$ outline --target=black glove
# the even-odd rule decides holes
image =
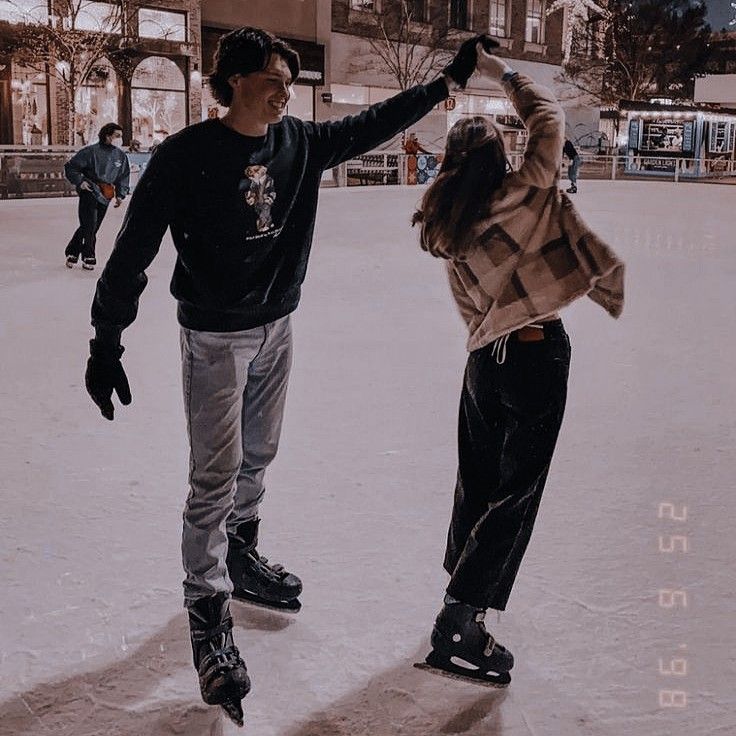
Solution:
[[[122,405],[129,405],[132,399],[128,381],[120,360],[124,350],[123,346],[101,342],[93,338],[90,342],[90,356],[88,360],[85,376],[85,383],[87,391],[95,403],[100,409],[103,416],[109,420],[114,420],[114,409],[112,401],[112,394],[115,389]]]
[[[469,79],[472,75],[477,65],[477,51],[476,46],[480,41],[483,45],[484,49],[489,53],[499,46],[498,42],[486,35],[479,35],[469,39],[464,42],[449,65],[443,69],[443,73],[448,76],[459,85],[460,88],[464,89]]]

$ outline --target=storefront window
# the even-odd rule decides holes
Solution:
[[[526,34],[524,39],[530,43],[542,44],[544,41],[544,17],[545,11],[544,4],[544,0],[527,0]]]
[[[499,37],[504,37],[507,35],[506,24],[507,13],[506,12],[507,0],[490,0],[489,34]]]
[[[369,105],[369,92],[367,87],[354,85],[331,84],[332,102],[337,103],[359,105]]]
[[[13,77],[11,81],[12,102],[13,138],[14,143],[25,145],[43,145],[48,144],[48,117],[46,86],[46,78],[43,72],[22,67],[14,67],[13,72]]]
[[[132,85],[133,138],[138,139],[144,147],[150,147],[155,143],[159,143],[169,135],[186,126],[186,87],[183,73],[173,61],[162,57],[149,57],[140,63],[133,74]]]
[[[734,149],[734,142],[736,130],[736,124],[727,122],[710,122],[709,153],[731,153]]]
[[[87,145],[97,141],[99,129],[105,124],[111,122],[118,122],[117,91],[117,77],[113,67],[107,59],[102,58],[93,67],[83,86],[78,90],[75,121],[76,143],[80,145]]]
[[[140,8],[138,12],[138,19],[139,35],[144,38],[152,38],[183,42],[187,41],[186,15],[182,13],[148,8]]]
[[[314,121],[313,87],[302,85],[294,85],[291,89],[291,94],[287,109],[287,114],[307,121]]]
[[[661,119],[643,121],[641,143],[640,150],[645,151],[680,152],[692,150],[693,130],[693,123],[675,120]]]

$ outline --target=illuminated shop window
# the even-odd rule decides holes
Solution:
[[[359,105],[369,105],[368,87],[349,85],[331,84],[332,102],[337,103]]]
[[[143,147],[149,148],[155,143],[159,143],[169,135],[186,126],[186,91],[184,75],[177,65],[169,59],[161,57],[150,57],[145,59],[137,66],[132,79],[133,138],[139,140]]]
[[[734,149],[734,140],[736,133],[736,124],[729,122],[710,122],[710,128],[709,145],[708,149],[709,153],[731,153]]]
[[[114,69],[108,60],[103,56],[93,67],[84,83],[77,92],[77,98],[75,122],[75,145],[87,145],[98,140],[99,129],[107,123],[114,122],[118,123],[117,86],[117,77]]]
[[[182,13],[148,8],[140,8],[138,12],[138,20],[139,36],[146,38],[152,38],[183,42],[187,41],[186,15]]]
[[[13,70],[13,76],[11,82],[11,95],[13,130],[13,140],[15,144],[32,145],[40,145],[48,143],[46,78],[43,72],[24,67],[16,66]]]
[[[292,85],[290,92],[290,98],[287,107],[287,114],[298,118],[302,120],[313,121],[314,119],[313,87],[304,85]]]

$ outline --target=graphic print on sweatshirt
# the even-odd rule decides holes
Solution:
[[[276,192],[273,178],[269,175],[267,166],[259,164],[252,164],[245,167],[244,178],[240,180],[239,190],[243,195],[246,205],[254,210],[256,217],[256,230],[260,233],[266,233],[274,228],[271,211],[276,198]]]

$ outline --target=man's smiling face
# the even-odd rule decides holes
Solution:
[[[252,118],[254,123],[267,125],[279,122],[284,115],[290,96],[290,88],[293,81],[288,64],[282,57],[276,54],[272,54],[268,64],[264,70],[244,75],[233,75],[233,106],[237,105]]]

